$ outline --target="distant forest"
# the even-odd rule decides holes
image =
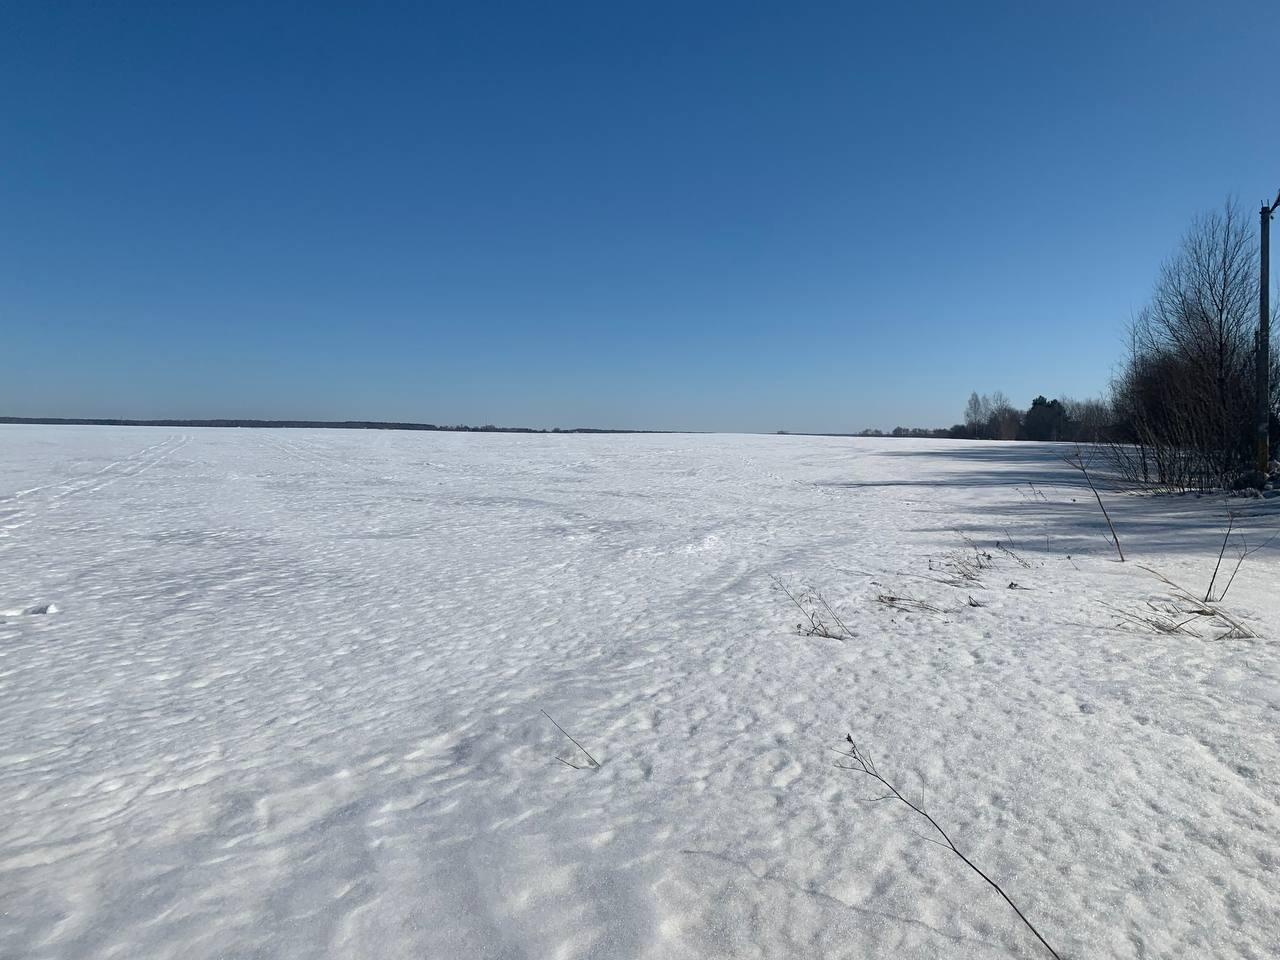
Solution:
[[[1034,398],[1026,411],[1016,408],[1001,391],[990,394],[971,394],[965,409],[964,422],[945,428],[915,428],[897,427],[888,432],[872,429],[861,431],[857,436],[959,439],[1097,442],[1108,439],[1113,430],[1114,418],[1110,404],[1101,399],[1079,400],[1067,397],[1050,400],[1041,395]]]
[[[592,428],[586,427],[545,429],[522,427],[501,427],[490,424],[480,426],[458,425],[439,425],[427,423],[369,421],[336,421],[229,419],[160,419],[146,420],[103,418],[46,418],[0,417],[0,424],[91,425],[176,427],[187,428],[211,427],[356,429],[541,434],[606,434],[665,433],[669,431]]]

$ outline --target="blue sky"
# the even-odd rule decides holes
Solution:
[[[1193,215],[1235,195],[1250,214],[1280,186],[1280,4],[545,3],[541,4],[91,4],[7,3],[0,13],[0,290],[0,412],[7,415],[366,418],[533,425],[831,431],[957,422],[970,389],[1002,389],[1021,406],[1037,393],[1086,396],[1102,390],[1122,347],[1124,325]]]

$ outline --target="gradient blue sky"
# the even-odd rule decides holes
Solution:
[[[1121,350],[1124,325],[1192,216],[1235,194],[1250,214],[1280,186],[1280,3],[836,3],[242,4],[40,3],[0,7],[0,413],[11,415],[366,418],[533,425],[829,431],[956,422],[970,390],[1002,389],[1021,406],[1036,393],[1090,395],[1102,389]]]

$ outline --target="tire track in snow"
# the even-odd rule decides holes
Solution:
[[[0,539],[11,536],[12,532],[28,525],[36,519],[22,501],[33,494],[46,490],[56,490],[53,494],[42,500],[32,501],[32,505],[48,510],[57,509],[66,502],[82,495],[91,495],[121,480],[139,478],[189,443],[189,435],[169,436],[164,440],[146,447],[126,457],[110,462],[86,477],[75,478],[21,490],[0,499]],[[18,502],[17,508],[2,506]]]
[[[85,477],[73,477],[68,479],[91,482],[96,476],[105,473],[122,464],[133,462],[172,441],[174,437],[167,437],[166,439],[146,447],[126,457],[112,461]],[[66,485],[64,479],[16,491],[0,498],[0,504],[20,500],[39,491]]]
[[[99,482],[92,482],[76,486],[50,499],[50,503],[59,504],[72,497],[95,493],[123,479],[134,479],[148,472],[189,442],[189,437],[184,435],[176,438],[170,438],[131,457],[116,463],[124,465],[121,471],[114,471]],[[161,448],[160,453],[149,460],[139,463],[144,455]]]

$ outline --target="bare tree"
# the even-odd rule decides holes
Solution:
[[[1252,457],[1256,292],[1256,248],[1251,225],[1230,200],[1221,210],[1196,218],[1177,251],[1162,267],[1150,303],[1140,311],[1131,326],[1129,355],[1113,386],[1119,446],[1112,449],[1112,460],[1128,478],[1180,489],[1222,486],[1250,467]]]
[[[989,400],[990,411],[988,421],[988,430],[990,438],[1001,440],[1012,440],[1017,439],[1022,420],[1022,414],[1008,399],[1002,391],[994,391]]]
[[[1064,410],[1067,423],[1066,434],[1063,439],[1087,443],[1099,443],[1107,438],[1112,418],[1112,410],[1108,402],[1100,398],[1080,400],[1067,396],[1058,398]]]
[[[975,391],[971,393],[964,412],[964,422],[971,435],[976,438],[982,438],[988,414],[987,408],[989,404],[984,404],[984,398],[980,398],[978,393]]]

